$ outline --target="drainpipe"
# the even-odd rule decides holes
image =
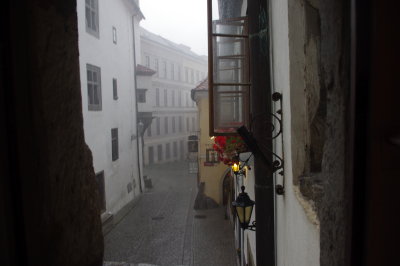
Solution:
[[[134,75],[135,95],[135,99],[136,119],[136,133],[137,139],[136,137],[137,151],[137,166],[139,178],[139,182],[140,192],[142,193],[143,191],[142,184],[144,184],[143,180],[142,182],[142,177],[140,161],[140,145],[139,138],[142,138],[141,132],[139,132],[138,123],[138,105],[136,97],[137,82],[136,73],[136,45],[135,40],[136,42],[135,33],[135,15],[133,15],[132,18],[132,23],[133,43],[133,51],[134,71]],[[142,146],[142,150],[143,152],[144,145]]]
[[[251,104],[252,108],[251,112],[253,117],[253,136],[257,141],[261,150],[266,157],[266,161],[258,156],[254,158],[255,189],[256,213],[257,228],[256,229],[256,255],[257,265],[276,265],[275,262],[275,197],[273,171],[271,166],[272,158],[272,154],[267,150],[273,150],[272,136],[272,132],[264,127],[265,123],[271,122],[272,101],[271,96],[272,92],[271,88],[270,61],[270,44],[269,40],[270,28],[268,15],[269,14],[269,1],[261,0],[252,0],[248,2],[248,9],[250,45],[250,64],[252,91]]]

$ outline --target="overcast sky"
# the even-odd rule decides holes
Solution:
[[[140,0],[140,7],[146,19],[141,21],[141,25],[146,29],[178,44],[182,43],[190,47],[196,53],[202,55],[207,55],[207,0]]]

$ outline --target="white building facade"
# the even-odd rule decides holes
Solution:
[[[82,95],[82,108],[84,121],[85,139],[93,154],[93,165],[99,186],[103,214],[114,214],[142,192],[142,187],[139,156],[140,150],[140,143],[138,139],[137,129],[135,83],[134,27],[143,17],[138,6],[138,2],[133,0],[117,0],[113,1],[101,0],[78,0],[77,4],[80,62],[81,89]]]
[[[202,80],[206,77],[207,69],[207,57],[198,55],[192,52],[189,47],[180,44],[176,44],[146,30],[142,28],[140,29],[141,45],[141,65],[146,68],[156,71],[153,75],[150,83],[139,77],[138,80],[138,96],[139,112],[151,113],[152,117],[152,122],[146,129],[144,136],[144,164],[147,165],[155,163],[159,163],[182,160],[188,158],[188,136],[193,135],[197,135],[198,129],[198,118],[197,109],[195,103],[191,98],[191,89]]]

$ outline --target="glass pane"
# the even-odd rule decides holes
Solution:
[[[216,92],[214,95],[214,128],[216,132],[223,133],[235,132],[236,128],[247,124],[247,113],[248,107],[245,103],[247,102],[247,94],[242,92],[233,93],[231,92]]]
[[[240,223],[243,223],[244,221],[244,208],[242,207],[238,207],[237,205],[236,210]]]
[[[100,101],[99,96],[98,86],[97,85],[93,85],[94,101],[93,103],[96,105],[99,105]]]
[[[88,102],[89,104],[93,104],[93,85],[88,83]]]
[[[93,10],[91,13],[92,24],[91,28],[95,31],[97,31],[97,26],[95,13]]]
[[[89,8],[87,6],[86,8],[86,19],[87,27],[90,28],[91,28],[91,13]]]
[[[97,83],[97,72],[92,72],[93,82]]]
[[[242,35],[246,35],[248,34],[247,29],[247,20],[243,18],[236,18],[234,19],[229,19],[225,20],[213,21],[213,33],[220,34],[225,34]]]
[[[253,206],[248,206],[250,207],[246,207],[245,210],[245,215],[246,221],[244,222],[248,223],[250,222],[252,210],[253,208]]]
[[[93,73],[89,70],[87,70],[87,80],[89,81],[93,81],[92,74]]]
[[[245,58],[223,58],[214,60],[214,73],[213,77],[214,83],[249,83],[249,69],[247,61]]]

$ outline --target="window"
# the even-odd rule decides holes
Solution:
[[[163,153],[162,145],[160,144],[158,145],[157,146],[157,151],[158,157],[158,161],[162,161],[163,160],[163,156],[162,151]]]
[[[194,81],[194,70],[193,69],[189,70],[191,71],[191,79],[190,81],[193,85]]]
[[[116,100],[118,99],[117,84],[117,79],[115,78],[113,78],[113,99]]]
[[[137,94],[137,102],[141,103],[145,103],[146,101],[146,90],[148,89],[138,89],[136,90]]]
[[[145,66],[149,68],[150,68],[150,57],[149,56],[145,56]]]
[[[118,142],[118,128],[114,128],[112,129],[111,130],[111,135],[112,153],[112,161],[116,161],[119,157]]]
[[[182,132],[183,130],[182,123],[183,125],[183,117],[181,116],[179,116],[178,124],[178,128],[179,132]]]
[[[160,92],[159,88],[156,88],[156,106],[159,107],[160,105]]]
[[[175,122],[175,117],[172,117],[171,123],[172,127],[172,133],[175,133],[176,129]]]
[[[149,164],[153,164],[154,162],[154,149],[151,145],[148,149],[148,154]]]
[[[87,69],[87,78],[88,100],[88,110],[95,111],[103,110],[102,109],[101,87],[101,72],[100,68],[89,64],[86,65]]]
[[[156,134],[159,135],[160,135],[160,118],[158,117],[156,117]]]
[[[229,135],[236,134],[236,129],[244,125],[249,127],[250,114],[249,109],[250,89],[249,46],[248,21],[246,15],[232,10],[219,10],[222,12],[212,12],[218,9],[218,2],[213,0],[208,8],[209,13],[208,25],[211,30],[208,33],[211,54],[208,55],[209,65],[209,94],[214,96],[209,98],[209,103],[211,112],[210,131],[210,135]],[[232,17],[233,13],[239,15],[238,17]]]
[[[200,78],[199,75],[199,71],[196,71],[196,83],[199,82]]]
[[[154,59],[154,65],[155,69],[154,69],[157,73],[158,78],[159,76],[159,63],[158,59]]]
[[[170,143],[167,143],[166,146],[166,160],[167,160],[171,157],[170,150]]]
[[[180,90],[178,92],[178,106],[181,107],[182,105],[182,94]]]
[[[180,81],[181,81],[181,66],[178,66],[177,72],[178,70],[177,76],[177,80]]]
[[[113,25],[112,30],[113,43],[116,44],[117,44],[117,31],[115,27]]]
[[[195,117],[192,117],[192,131],[194,132],[196,129],[196,124]]]
[[[187,92],[185,92],[186,103],[186,107],[190,106],[189,105],[189,96]]]
[[[189,132],[189,117],[186,117],[186,131]]]
[[[189,71],[187,67],[185,67],[185,82],[189,83],[189,76],[188,71]]]
[[[217,152],[213,149],[206,149],[206,162],[211,163],[219,163],[218,156]]]
[[[177,141],[173,142],[173,157],[176,158],[178,157],[178,155],[177,142],[175,142]]]
[[[100,172],[96,173],[96,180],[98,188],[100,198],[98,199],[100,200],[99,205],[101,209],[101,213],[103,213],[106,209],[105,191],[104,170]]]
[[[86,31],[92,35],[93,35],[98,38],[99,38],[99,17],[98,4],[98,0],[86,0],[85,3],[85,9],[86,27]]]
[[[183,159],[184,157],[184,141],[182,140],[180,140],[180,146],[179,144],[180,148],[180,158]]]
[[[163,78],[167,78],[167,64],[164,60],[162,63],[162,76]]]
[[[166,88],[164,91],[164,106],[167,107],[168,105],[168,93]]]
[[[152,136],[152,124],[150,124],[147,129],[147,136],[150,137]]]
[[[175,67],[173,63],[171,63],[171,79],[174,80],[175,80],[175,68],[174,70]]]
[[[172,90],[171,99],[172,100],[171,103],[172,107],[175,107],[175,90]]]
[[[164,128],[165,134],[168,134],[168,117],[164,117]]]

